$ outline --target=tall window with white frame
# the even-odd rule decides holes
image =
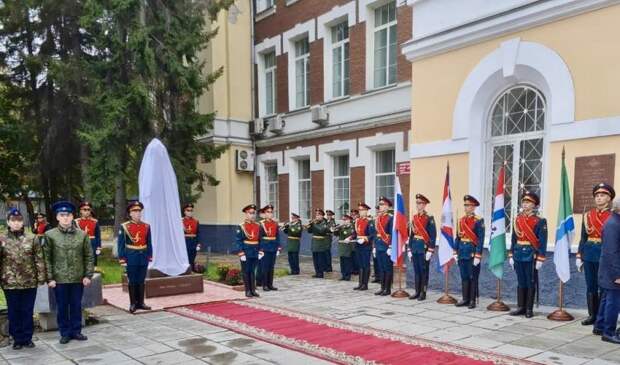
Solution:
[[[298,184],[298,190],[299,214],[301,218],[306,219],[311,219],[311,184],[310,159],[297,160]]]
[[[349,160],[349,155],[338,155],[333,157],[333,179],[334,193],[333,197],[334,201],[334,208],[337,218],[341,218],[343,214],[348,214],[350,207],[350,183]]]
[[[295,99],[296,101],[295,106],[298,108],[304,107],[310,104],[310,96],[309,75],[310,71],[309,52],[309,46],[308,37],[295,41],[295,90],[296,94]]]
[[[395,170],[395,152],[394,148],[389,150],[377,151],[375,154],[375,200],[382,196],[390,198],[394,196],[395,180],[396,175]]]
[[[274,0],[257,0],[256,4],[257,8],[257,12],[260,12],[268,9],[274,6]]]
[[[263,55],[264,68],[265,76],[265,88],[264,92],[265,96],[265,115],[271,115],[275,113],[276,107],[276,59],[275,52],[271,52]]]
[[[397,32],[396,1],[392,1],[379,7],[374,10],[374,88],[385,86],[396,82],[397,60]]]
[[[348,95],[349,93],[350,74],[349,67],[349,29],[348,22],[344,21],[336,25],[331,28],[332,54],[332,96],[334,98]]]
[[[274,205],[274,216],[278,217],[278,180],[277,163],[273,162],[274,163],[265,163],[265,173],[266,177],[265,181],[266,187],[266,203]]]
[[[532,191],[540,195],[543,173],[543,167],[545,107],[545,99],[539,91],[529,85],[518,85],[507,90],[498,98],[492,108],[489,121],[490,129],[490,149],[492,165],[492,180],[487,182],[487,196],[495,196],[496,183],[501,166],[505,166],[505,174],[504,201],[507,221],[512,223],[512,219],[518,211],[519,197],[524,190]]]

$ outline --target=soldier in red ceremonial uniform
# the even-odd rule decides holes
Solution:
[[[426,207],[430,202],[428,198],[421,194],[416,194],[416,205],[417,213],[411,218],[408,253],[408,257],[412,260],[415,276],[415,287],[416,293],[410,296],[409,299],[417,299],[421,301],[426,299],[426,290],[428,285],[429,275],[429,266],[430,260],[435,248],[436,236],[437,235],[435,222],[432,215],[427,214]]]
[[[478,290],[478,280],[485,233],[484,220],[475,214],[475,209],[480,205],[477,199],[470,195],[464,195],[464,203],[465,215],[459,219],[457,227],[457,235],[455,241],[455,258],[458,263],[462,281],[462,291],[463,299],[455,305],[457,306],[467,306],[471,309],[475,308]]]
[[[51,225],[47,222],[45,213],[37,212],[39,213],[35,213],[35,222],[33,226],[33,233],[39,238],[43,237],[43,236],[47,230],[48,231],[52,229]]]
[[[264,220],[260,224],[261,228],[259,241],[259,249],[264,253],[264,257],[261,261],[263,291],[279,290],[273,285],[276,257],[280,255],[281,247],[279,240],[279,223],[273,219],[273,205],[269,204],[262,208],[265,216]]]
[[[97,272],[97,258],[101,253],[101,237],[100,228],[97,219],[92,217],[92,206],[90,202],[84,200],[79,206],[80,214],[80,218],[75,220],[79,228],[86,233],[89,237],[93,253],[95,269]]]
[[[119,261],[122,266],[126,267],[126,271],[128,280],[128,288],[130,299],[130,304],[129,311],[133,314],[137,309],[150,310],[151,308],[144,303],[145,285],[145,281],[149,262],[152,261],[152,249],[150,227],[147,223],[142,222],[141,217],[144,206],[140,201],[133,201],[128,204],[127,210],[130,220],[122,224],[122,228],[119,232],[117,244]]]
[[[244,221],[240,224],[236,231],[234,251],[239,257],[244,281],[245,293],[246,297],[260,297],[256,290],[256,281],[254,277],[257,264],[263,258],[264,254],[259,247],[260,224],[256,222],[256,205],[250,204],[243,208],[242,211],[245,215]]]
[[[532,192],[525,191],[521,199],[522,212],[516,218],[513,225],[512,240],[511,247],[509,251],[509,263],[516,272],[518,281],[517,294],[518,308],[509,315],[524,315],[528,318],[533,317],[533,305],[536,291],[538,272],[545,260],[547,243],[547,224],[546,219],[537,216],[534,209],[539,205],[540,201],[538,195]]]
[[[393,216],[388,212],[392,205],[391,200],[383,196],[379,198],[378,213],[375,222],[376,235],[374,245],[374,253],[378,263],[381,288],[375,295],[379,295],[386,296],[391,294],[391,288],[393,280],[393,263],[391,259],[391,236],[393,221]]]
[[[192,203],[188,203],[183,206],[183,223],[186,246],[189,264],[192,271],[196,271],[195,266],[195,261],[197,253],[200,249],[200,244],[198,240],[199,221],[193,217],[194,206]]]
[[[370,277],[370,264],[372,253],[372,247],[375,235],[374,223],[368,216],[368,212],[370,208],[367,204],[360,202],[358,205],[359,216],[355,221],[355,231],[353,237],[356,241],[356,253],[358,260],[360,272],[359,275],[359,285],[353,289],[355,290],[368,290],[368,284]]]
[[[358,257],[356,254],[356,245],[353,245],[352,264],[352,275],[359,275],[359,262]],[[354,223],[359,216],[359,211],[356,209],[351,209],[350,214],[352,223],[353,222]]]
[[[592,192],[596,206],[583,215],[583,219],[579,247],[576,256],[576,265],[579,271],[584,271],[586,280],[587,290],[587,301],[589,317],[582,321],[582,325],[591,325],[595,323],[599,304],[599,294],[598,275],[601,252],[602,235],[603,227],[611,215],[610,204],[615,196],[615,192],[612,186],[605,183],[601,183],[594,186]]]

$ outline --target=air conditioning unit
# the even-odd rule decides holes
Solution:
[[[285,121],[282,114],[277,114],[274,118],[270,119],[268,128],[270,132],[276,134],[280,134],[282,133],[285,126]]]
[[[250,134],[253,135],[262,135],[265,129],[265,120],[262,118],[257,118],[251,123],[250,128]]]
[[[255,163],[254,162],[254,152],[250,149],[236,149],[236,170],[239,172],[253,172]]]
[[[321,126],[325,126],[328,124],[329,120],[329,114],[327,111],[327,107],[323,105],[316,105],[311,107],[311,114],[312,122],[317,124]]]

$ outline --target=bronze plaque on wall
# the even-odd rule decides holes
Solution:
[[[594,185],[603,182],[607,183],[613,186],[614,182],[615,164],[615,154],[608,154],[604,155],[584,156],[575,158],[575,170],[573,201],[573,213],[580,214],[586,210],[590,209],[594,205],[592,191]]]

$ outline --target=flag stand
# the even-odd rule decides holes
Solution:
[[[560,279],[559,296],[559,308],[553,312],[546,317],[550,320],[557,321],[571,321],[575,318],[574,317],[563,309],[563,283]]]
[[[437,301],[437,303],[442,304],[453,304],[457,303],[457,300],[449,294],[449,267],[448,265],[445,269],[444,278],[444,293]]]
[[[391,294],[392,297],[397,298],[405,298],[409,297],[409,293],[402,289],[402,273],[403,269],[402,265],[397,265],[396,268],[398,272],[398,290]]]
[[[501,280],[497,278],[496,289],[496,297],[497,297],[496,301],[492,303],[487,306],[487,310],[492,311],[509,311],[510,309],[501,299]]]

